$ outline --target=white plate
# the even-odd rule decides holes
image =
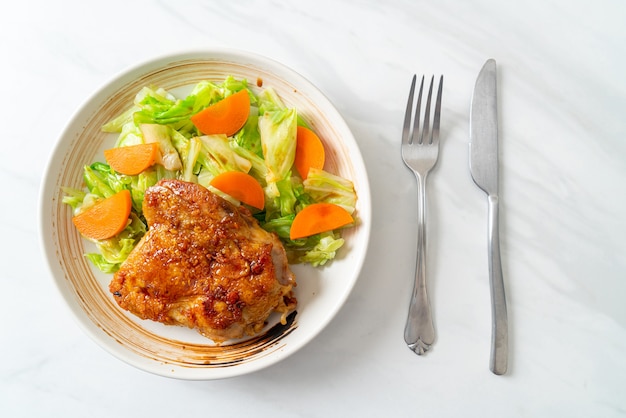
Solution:
[[[363,161],[355,139],[341,116],[324,95],[303,77],[275,61],[247,52],[227,50],[201,50],[162,57],[136,66],[122,73],[94,94],[77,112],[59,139],[48,164],[41,188],[40,221],[41,239],[52,275],[63,297],[85,332],[112,355],[145,371],[174,378],[200,380],[224,378],[248,373],[269,366],[294,353],[318,334],[332,319],[346,300],[358,277],[366,254],[371,224],[371,206],[369,185]],[[129,107],[137,92],[145,85],[156,85],[170,90],[183,89],[205,79],[221,82],[228,75],[247,79],[252,86],[260,82],[265,87],[272,86],[288,106],[295,108],[324,141],[327,152],[326,170],[353,180],[358,195],[357,212],[360,224],[344,231],[345,244],[333,261],[323,268],[299,265],[293,266],[298,285],[294,292],[298,300],[297,314],[290,316],[287,326],[280,326],[273,317],[266,328],[259,336],[219,347],[193,330],[141,320],[119,308],[107,288],[111,277],[95,269],[82,255],[92,250],[89,243],[81,238],[71,222],[71,209],[62,203],[62,186],[82,187],[83,166],[103,157],[101,151],[114,143],[115,135],[101,133],[100,126]]]

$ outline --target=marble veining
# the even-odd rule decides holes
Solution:
[[[323,416],[614,417],[625,416],[626,358],[626,216],[626,118],[626,4],[619,0],[502,2],[494,0],[456,1],[363,0],[273,1],[119,1],[96,2],[27,0],[13,3],[0,16],[2,97],[0,115],[3,125],[0,173],[4,190],[0,212],[0,277],[4,295],[0,308],[0,415],[4,417],[59,416],[166,416],[194,413],[313,417]],[[38,203],[41,179],[55,142],[78,107],[105,82],[129,66],[160,55],[181,50],[212,47],[246,49],[276,59],[309,79],[335,104],[356,137],[368,169],[373,197],[373,224],[368,258],[356,287],[339,314],[317,338],[283,362],[249,375],[221,381],[187,382],[153,376],[117,360],[93,343],[73,320],[55,288],[39,247]],[[438,339],[426,356],[418,357],[405,346],[403,332],[413,278],[417,195],[415,179],[400,159],[400,129],[412,74],[445,74],[440,160],[429,177],[428,277]],[[485,195],[472,182],[468,168],[469,104],[476,75],[487,58],[496,58],[499,78],[501,157],[501,244],[510,323],[510,371],[503,377],[489,373],[490,308],[487,269],[487,204]]]

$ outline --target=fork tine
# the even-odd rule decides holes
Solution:
[[[410,90],[406,109],[402,135],[402,144],[408,144],[410,135],[411,123],[411,116],[413,101],[416,79],[416,75],[413,75],[412,81]]]
[[[432,76],[430,83],[425,112],[424,115],[424,126],[421,139],[420,138],[420,143],[432,144],[432,131],[430,131],[430,112],[432,93],[434,80],[434,76]]]
[[[422,76],[417,101],[414,117],[413,131],[411,143],[416,143],[421,144],[423,136],[420,130],[420,121],[421,103],[423,90],[424,80],[424,76]]]
[[[440,119],[441,109],[442,94],[443,80],[443,75],[441,75],[439,82],[434,114],[433,126],[432,137],[432,142],[436,144],[439,140]]]

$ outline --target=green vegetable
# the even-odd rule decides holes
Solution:
[[[96,162],[91,165],[84,167],[84,173],[83,178],[90,193],[103,198],[107,198],[125,189],[126,184],[128,180],[127,176],[119,175],[116,173],[105,163]]]
[[[274,111],[286,109],[286,107],[278,95],[273,88],[269,87],[261,92],[258,97],[259,101],[259,114],[263,114]]]
[[[268,173],[266,177],[268,188],[268,195],[275,198],[279,193],[276,183],[281,180],[287,178],[293,164],[295,158],[297,122],[296,113],[295,109],[283,109],[264,113],[259,119],[259,128],[265,163],[268,169]]]
[[[257,107],[251,106],[249,115],[245,125],[234,137],[234,143],[240,147],[256,155],[261,159],[263,156],[262,146],[260,134],[258,129],[259,111]]]
[[[276,233],[283,241],[289,241],[289,235],[291,225],[296,215],[286,215],[288,216],[276,217],[271,219],[267,221],[260,219],[259,221],[263,223],[263,228],[268,231]]]
[[[182,155],[184,155],[183,166],[183,171],[182,180],[190,182],[197,182],[197,177],[195,169],[197,162],[199,156],[203,149],[203,145],[201,140],[197,137],[193,137],[188,141],[188,145],[185,151]]]
[[[341,206],[351,214],[355,211],[357,196],[352,182],[344,178],[332,174],[319,169],[311,168],[307,178],[303,183],[305,192],[309,194],[316,202],[332,203]]]
[[[121,128],[120,134],[116,142],[115,147],[127,146],[132,145],[140,144],[144,142],[142,133],[139,127],[131,120],[129,123],[124,124]]]
[[[222,99],[221,88],[209,81],[201,81],[195,86],[191,92],[183,101],[186,105],[191,107],[191,114],[194,114],[208,106]]]
[[[266,178],[268,174],[268,169],[263,158],[251,150],[240,145],[231,140],[230,145],[234,152],[235,152],[240,156],[247,160],[251,163],[250,171],[248,173],[257,179],[262,186],[266,186]]]
[[[297,262],[304,263],[310,263],[315,267],[326,264],[326,262],[333,259],[336,255],[337,250],[345,244],[343,239],[331,233],[325,233],[317,236],[318,241],[312,249],[307,251],[296,260]]]
[[[223,97],[226,97],[239,91],[245,89],[250,93],[250,97],[254,99],[250,102],[253,104],[257,104],[256,96],[252,93],[248,87],[247,80],[243,79],[239,80],[235,79],[233,76],[229,75],[225,79],[221,86],[223,93]]]
[[[198,138],[202,141],[202,152],[198,157],[198,161],[214,176],[227,171],[237,171],[248,172],[252,165],[250,161],[242,157],[234,151],[230,144],[229,139],[224,135],[204,135]]]
[[[85,199],[87,193],[82,190],[78,190],[73,188],[63,187],[62,190],[65,194],[62,199],[62,202],[69,205],[75,210],[82,206]]]

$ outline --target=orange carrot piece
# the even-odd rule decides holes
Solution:
[[[248,118],[250,110],[250,99],[247,91],[244,89],[231,95],[193,115],[190,119],[196,127],[205,135],[224,134],[228,136],[232,136],[242,128],[246,122]]]
[[[310,168],[323,169],[325,161],[325,151],[321,140],[314,132],[307,128],[302,126],[297,126],[297,143],[294,164],[302,179],[306,179]]]
[[[123,190],[108,198],[98,202],[84,211],[73,217],[72,221],[80,233],[84,236],[88,238],[99,240],[110,238],[121,232],[126,226],[131,210],[131,193],[127,190]]]
[[[140,173],[155,163],[158,151],[158,143],[147,143],[142,144],[113,148],[104,151],[105,159],[112,168],[119,173],[127,175],[135,175]]]
[[[232,171],[222,173],[213,178],[210,184],[214,187],[240,201],[258,209],[263,210],[265,201],[264,192],[258,181],[252,176],[243,172]]]
[[[317,203],[307,206],[297,214],[292,223],[290,231],[290,237],[292,240],[302,238],[323,232],[333,230],[352,223],[353,219],[349,212],[340,206],[329,203]]]

